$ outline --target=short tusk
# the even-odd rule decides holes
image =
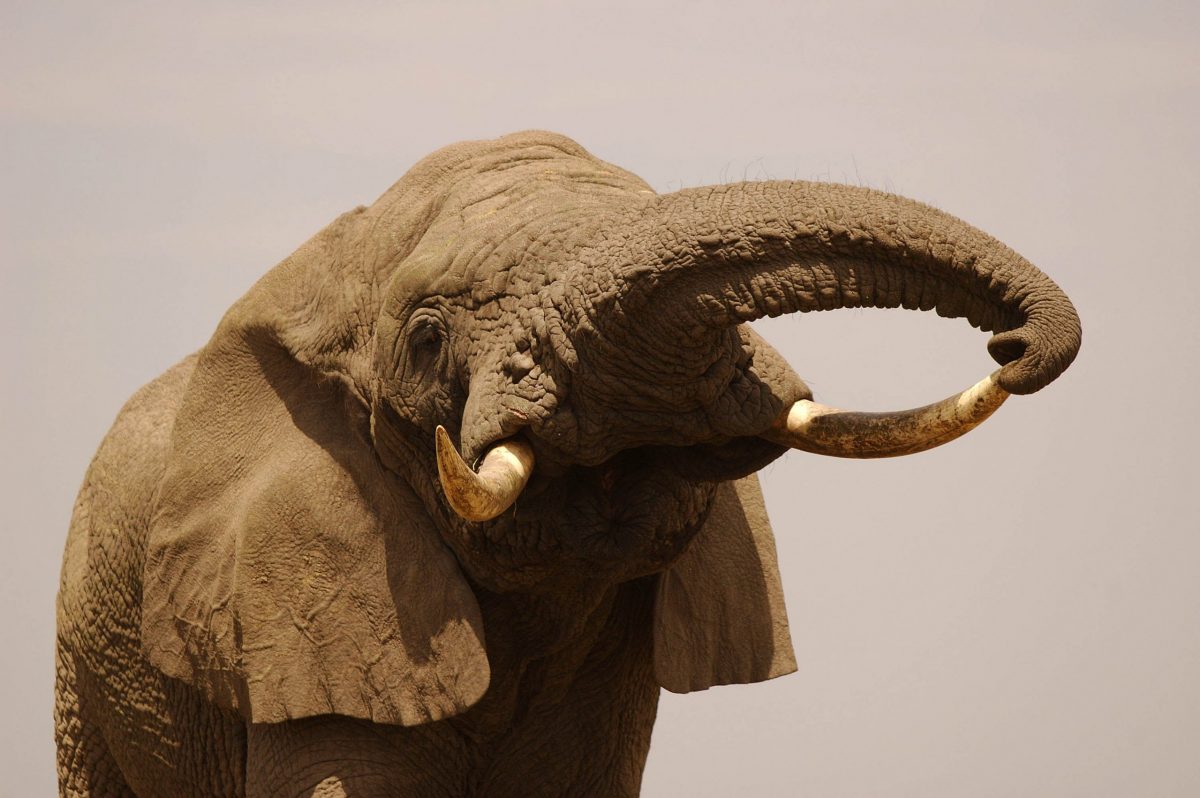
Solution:
[[[964,434],[986,420],[1010,395],[996,381],[997,371],[966,391],[921,408],[889,413],[850,412],[805,400],[797,401],[762,437],[788,447],[825,455],[853,458],[881,458],[917,453],[946,443]]]
[[[474,472],[459,454],[444,427],[438,425],[435,434],[436,453],[440,481],[448,502],[457,514],[468,521],[481,522],[497,517],[514,504],[530,478],[534,464],[534,454],[528,443],[514,439],[508,439],[491,446],[484,455],[478,474]]]

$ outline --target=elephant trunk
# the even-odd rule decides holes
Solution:
[[[690,346],[710,332],[767,316],[848,307],[898,307],[937,311],[940,316],[965,317],[973,326],[996,333],[987,346],[1001,366],[996,383],[1008,393],[1034,393],[1057,377],[1073,361],[1081,342],[1080,322],[1069,299],[1051,280],[1021,256],[988,235],[954,217],[920,203],[878,191],[843,185],[803,182],[759,182],[685,190],[659,198],[626,234],[620,303],[628,316],[643,317],[648,324],[672,328]]]
[[[1049,278],[1011,249],[957,218],[912,200],[863,188],[807,182],[763,182],[685,190],[655,199],[636,217],[590,247],[575,277],[550,286],[547,302],[572,320],[570,336],[557,325],[547,325],[577,383],[593,382],[574,399],[621,407],[624,421],[591,432],[604,443],[580,449],[605,453],[647,442],[670,442],[695,430],[697,414],[723,435],[756,434],[770,443],[840,457],[884,457],[914,453],[950,441],[982,422],[1011,394],[1032,393],[1046,386],[1071,364],[1081,344],[1081,325],[1071,301]],[[746,362],[746,343],[730,328],[764,317],[849,306],[935,310],[944,317],[965,317],[973,326],[995,333],[987,347],[1002,368],[967,391],[926,407],[895,413],[848,413],[800,398],[750,433],[721,423],[725,410],[755,418],[773,401],[766,386],[736,377]],[[532,453],[505,441],[489,450],[479,476],[469,472],[442,432],[438,443],[442,484],[459,499],[455,510],[470,520],[485,520],[506,509],[521,491],[533,465]],[[578,347],[610,370],[578,368]],[[645,437],[654,429],[663,440]]]

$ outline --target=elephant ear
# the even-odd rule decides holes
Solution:
[[[682,557],[660,576],[654,619],[655,672],[660,685],[673,692],[686,693],[724,684],[759,682],[796,671],[797,666],[791,643],[774,541],[757,476],[753,475],[720,485],[707,521]]]
[[[143,587],[142,648],[149,661],[165,673],[197,687],[213,701],[253,722],[275,722],[328,713],[413,726],[461,713],[484,695],[490,679],[479,610],[469,586],[410,488],[380,466],[371,446],[367,405],[350,376],[365,345],[361,320],[373,303],[371,281],[354,272],[363,259],[347,257],[357,224],[354,212],[337,221],[268,274],[227,314],[210,343],[202,350],[173,428],[170,456],[151,521]]]

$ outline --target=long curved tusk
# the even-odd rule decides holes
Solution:
[[[440,481],[449,504],[456,513],[466,520],[480,522],[494,519],[514,504],[526,485],[533,471],[534,459],[532,448],[525,442],[514,439],[507,439],[491,446],[484,456],[478,473],[474,472],[457,451],[444,427],[438,425],[435,434],[436,454]]]
[[[873,413],[844,411],[807,400],[797,401],[762,437],[788,447],[825,455],[853,458],[881,458],[917,453],[946,443],[964,434],[986,420],[1010,395],[996,381],[998,370],[965,391],[924,407],[897,412]]]

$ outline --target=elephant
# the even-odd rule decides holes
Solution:
[[[772,532],[755,472],[793,448],[851,458],[903,455],[946,442],[978,424],[1008,396],[1039,391],[1069,367],[1082,341],[1079,317],[1063,290],[1016,252],[953,216],[909,199],[861,187],[799,181],[744,182],[661,193],[562,135],[534,131],[449,146],[421,160],[373,204],[342,214],[264,276],[226,312],[207,344],[137,392],[122,409],[88,469],[70,523],[57,606],[55,721],[60,792],[65,795],[625,796],[638,794],[661,688],[681,693],[768,679],[796,671]],[[790,365],[747,324],[765,316],[851,307],[930,309],[992,333],[987,347],[1000,368],[961,394],[917,410],[867,415],[821,405]]]

